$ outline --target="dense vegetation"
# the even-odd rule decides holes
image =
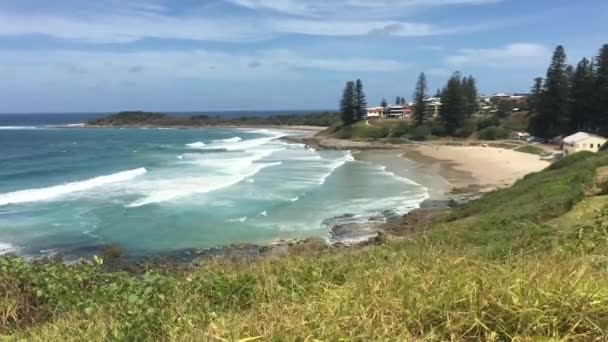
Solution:
[[[107,126],[152,126],[175,127],[181,126],[187,127],[228,126],[279,126],[290,125],[313,126],[320,126],[324,127],[333,125],[340,121],[340,114],[330,112],[318,113],[313,113],[305,115],[275,115],[267,117],[244,117],[233,119],[225,119],[219,116],[197,115],[189,117],[183,116],[171,116],[165,114],[135,111],[133,112],[123,112],[111,115],[107,117],[89,122],[90,125]]]
[[[65,265],[54,263],[27,263],[17,258],[0,258],[0,333],[27,340],[159,340],[240,340],[244,341],[365,340],[497,341],[518,340],[605,340],[608,336],[608,220],[604,180],[598,176],[608,164],[607,152],[596,155],[585,152],[569,156],[542,172],[527,176],[511,188],[493,192],[454,211],[425,231],[409,238],[366,249],[336,250],[316,249],[282,258],[236,262],[220,260],[181,270],[150,269],[141,274],[103,272],[102,260],[98,259],[94,265]]]
[[[608,134],[608,43],[600,49],[597,56],[590,60],[584,57],[575,68],[568,64],[564,46],[558,46],[554,53],[545,78],[536,78],[532,91],[533,95],[531,101],[533,113],[530,123],[530,129],[535,135],[548,138],[571,133],[582,130],[602,134]]]

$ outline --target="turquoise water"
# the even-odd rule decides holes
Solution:
[[[405,178],[399,177],[372,163],[355,161],[349,151],[317,151],[300,144],[290,144],[277,139],[288,133],[274,130],[238,129],[179,130],[175,129],[87,129],[4,127],[0,131],[0,253],[12,252],[34,256],[57,253],[86,254],[106,244],[120,244],[133,255],[151,255],[184,249],[223,246],[238,243],[267,243],[286,238],[329,237],[331,219],[346,214],[355,214],[354,220],[365,221],[382,213],[400,214],[417,207],[428,195],[425,188]]]

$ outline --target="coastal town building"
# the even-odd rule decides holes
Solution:
[[[367,114],[366,118],[380,118],[384,116],[384,108],[382,107],[370,107],[365,110],[367,110]]]
[[[562,149],[565,155],[569,155],[574,153],[583,151],[598,152],[599,150],[608,140],[602,137],[596,135],[583,132],[579,132],[564,138],[562,142]]]
[[[425,105],[427,117],[428,116],[435,118],[439,116],[440,110],[442,105],[441,100],[441,99],[436,97],[432,97],[425,100],[426,104]]]

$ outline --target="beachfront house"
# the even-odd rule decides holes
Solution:
[[[566,137],[562,140],[562,149],[565,155],[569,155],[578,152],[583,151],[598,152],[601,147],[607,142],[607,139],[593,134],[582,132],[577,133]]]
[[[384,108],[382,107],[370,107],[365,110],[367,110],[367,114],[366,119],[380,118],[384,116]]]

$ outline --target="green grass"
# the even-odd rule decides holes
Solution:
[[[153,268],[142,274],[103,272],[100,265],[69,266],[53,263],[28,263],[16,258],[0,258],[0,336],[31,341],[83,340],[90,341],[122,340],[303,341],[381,341],[390,340],[463,341],[520,341],[605,340],[608,336],[608,215],[606,197],[585,197],[586,190],[594,185],[596,168],[608,164],[608,154],[597,155],[582,153],[565,158],[545,171],[527,176],[511,188],[493,192],[456,210],[429,230],[408,240],[364,249],[315,251],[248,262],[209,261],[200,266],[172,271]]]
[[[531,145],[525,145],[516,149],[515,150],[515,151],[532,154],[541,155],[546,154],[546,152],[544,149]]]

